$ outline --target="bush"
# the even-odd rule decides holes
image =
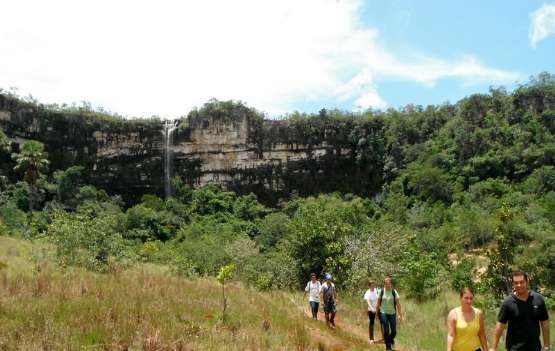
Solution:
[[[64,171],[56,171],[53,176],[56,184],[56,196],[58,201],[70,207],[71,208],[75,208],[77,204],[75,198],[82,180],[82,174],[85,168],[81,166],[73,166]]]
[[[231,258],[225,247],[237,237],[231,225],[211,222],[207,220],[207,223],[195,222],[180,229],[175,240],[172,240],[176,255],[184,258],[188,260],[199,275],[212,275],[216,274],[220,267],[231,262]]]
[[[261,220],[258,227],[260,234],[254,238],[262,250],[267,250],[276,246],[277,243],[289,233],[290,218],[286,215],[277,211],[277,213],[273,213],[267,216]]]
[[[442,265],[438,262],[438,259],[434,253],[423,254],[415,248],[411,248],[408,253],[403,262],[404,269],[404,273],[401,280],[403,286],[407,291],[406,295],[419,301],[423,301],[435,297],[441,290],[445,288],[444,284],[446,276],[446,272]]]
[[[108,271],[111,267],[111,263],[110,259],[120,259],[124,257],[125,251],[125,244],[123,239],[120,234],[116,232],[117,224],[117,218],[113,215],[106,213],[101,216],[92,218],[85,214],[81,213],[70,214],[62,211],[59,211],[54,214],[53,220],[48,229],[48,234],[52,239],[56,246],[56,254],[60,263],[63,265],[67,264],[83,266],[89,269],[102,272]]]
[[[410,236],[406,229],[398,224],[386,221],[380,222],[369,224],[365,227],[360,235],[347,237],[343,239],[345,247],[345,256],[349,257],[351,262],[350,269],[347,275],[347,280],[343,282],[344,286],[351,289],[357,289],[362,285],[363,287],[369,276],[376,280],[381,280],[388,275],[395,277],[403,273],[403,267],[402,260],[408,248]]]
[[[540,286],[544,288],[548,287],[555,290],[555,237],[543,241],[541,244],[530,246],[518,257],[517,264],[525,270],[530,273],[533,278],[535,285]]]
[[[532,192],[539,194],[546,193],[551,191],[555,191],[555,167],[551,166],[543,166],[540,168],[536,168],[533,172],[526,180],[523,184],[523,188],[527,191]]]
[[[476,263],[473,258],[463,257],[456,262],[451,264],[450,274],[450,279],[452,288],[456,291],[461,291],[459,290],[465,287],[475,288],[475,280],[477,276]]]
[[[199,274],[198,270],[193,262],[189,259],[180,255],[177,255],[171,264],[172,270],[176,273],[182,276],[190,278],[193,277],[197,277]]]
[[[7,234],[12,235],[18,233],[22,233],[23,229],[27,227],[27,216],[25,212],[18,208],[16,204],[12,201],[10,201],[1,206],[0,207],[0,221],[2,222]]]
[[[303,284],[311,272],[322,273],[330,270],[342,285],[346,280],[351,258],[345,252],[344,238],[354,236],[361,231],[364,224],[369,221],[363,202],[358,198],[348,202],[334,195],[327,195],[316,198],[309,198],[302,202],[295,213],[290,226],[290,235],[283,240],[283,247],[287,249],[287,253],[296,260],[299,267],[298,283]]]

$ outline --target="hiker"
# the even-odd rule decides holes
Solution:
[[[485,322],[484,315],[480,309],[473,307],[473,303],[474,293],[472,288],[465,287],[460,290],[460,307],[453,308],[449,313],[447,322],[448,326],[447,345],[447,351],[487,351],[488,349],[485,331]]]
[[[367,310],[369,321],[369,339],[370,343],[375,343],[374,336],[374,327],[376,314],[376,310],[378,298],[378,291],[373,280],[368,280],[368,288],[365,293],[363,298],[367,304]]]
[[[395,350],[396,323],[397,312],[399,316],[402,321],[402,314],[400,301],[398,292],[393,287],[393,281],[391,277],[386,277],[384,280],[384,286],[380,291],[378,295],[377,311],[381,322],[383,335],[386,347],[386,351],[391,351]]]
[[[320,296],[324,306],[324,311],[325,315],[326,323],[328,327],[335,328],[335,323],[334,321],[336,313],[336,309],[337,295],[335,286],[332,280],[332,274],[326,273],[324,277],[325,281],[322,285],[320,291]]]
[[[304,297],[306,297],[306,294],[309,293],[309,304],[311,308],[312,314],[312,319],[317,321],[317,316],[319,308],[321,283],[317,279],[316,273],[311,273],[311,280],[307,284],[304,291]]]
[[[540,334],[540,324],[541,326],[543,341],[543,351],[550,351],[549,318],[548,313],[543,296],[538,293],[529,290],[527,273],[520,271],[516,271],[512,273],[512,281],[513,293],[505,298],[500,308],[494,334],[492,346],[489,351],[497,351],[498,344],[505,328],[508,324],[506,340],[506,349],[509,351],[516,351],[520,350],[531,351],[541,351]]]

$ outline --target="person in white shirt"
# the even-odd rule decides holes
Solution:
[[[308,292],[309,296],[309,303],[311,308],[313,320],[317,320],[317,316],[319,308],[321,283],[317,279],[316,273],[311,273],[311,280],[307,284],[305,288],[304,297]]]
[[[378,299],[378,291],[373,280],[368,280],[368,288],[364,295],[364,299],[367,304],[369,323],[369,337],[370,343],[374,343],[374,329],[376,314],[376,310]]]

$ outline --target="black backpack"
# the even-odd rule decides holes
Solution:
[[[398,294],[394,288],[392,291],[393,299],[393,303],[395,311],[396,311],[396,299],[398,299]],[[380,292],[379,296],[380,306],[382,301],[385,289],[386,288],[383,288],[379,290],[381,291]]]

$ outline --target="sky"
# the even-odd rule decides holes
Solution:
[[[356,111],[371,109],[399,108],[409,104],[425,105],[456,101],[473,93],[487,93],[490,87],[504,86],[510,91],[544,70],[555,74],[555,1],[515,0],[469,0],[461,1],[429,0],[273,0],[131,1],[18,0],[3,3],[0,25],[0,88],[5,90],[15,87],[22,96],[30,95],[45,103],[67,103],[89,101],[92,105],[124,116],[176,118],[214,98],[222,100],[239,100],[273,118],[295,111],[313,113],[323,108]]]

